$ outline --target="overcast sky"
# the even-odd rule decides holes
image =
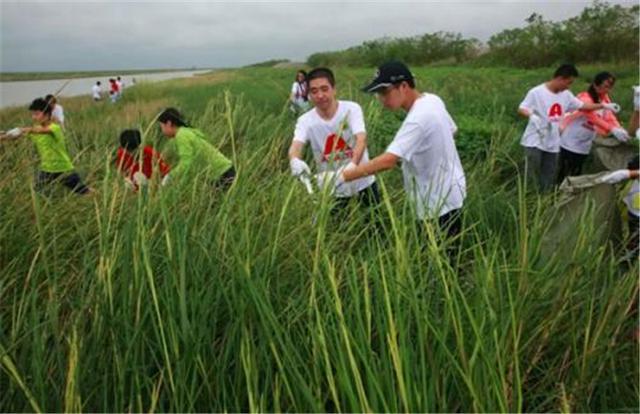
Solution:
[[[461,32],[465,37],[475,37],[484,40],[503,29],[523,26],[525,18],[535,11],[546,18],[556,21],[577,15],[591,1],[423,1],[411,2],[389,1],[323,1],[196,2],[178,1],[65,1],[14,1],[0,0],[1,71],[43,71],[204,67],[233,67],[275,58],[303,61],[313,52],[341,49],[384,36],[408,36],[439,31]],[[610,1],[629,6],[637,1]]]

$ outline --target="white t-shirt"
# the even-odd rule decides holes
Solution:
[[[309,142],[319,171],[336,170],[347,165],[351,160],[352,154],[356,144],[356,134],[366,133],[362,108],[355,102],[339,100],[336,114],[329,120],[322,119],[315,108],[310,110],[299,117],[296,124],[293,140],[303,143]],[[375,177],[369,176],[342,185],[336,189],[336,197],[352,197],[375,182]],[[368,150],[365,148],[360,163],[369,161]]]
[[[588,120],[586,116],[582,115],[571,122],[561,133],[560,146],[565,149],[578,154],[589,154],[593,141],[597,134],[592,123]],[[599,116],[603,115],[604,110],[596,110],[595,113]]]
[[[92,92],[94,100],[95,99],[101,99],[101,88],[99,85],[95,84],[92,88]]]
[[[386,151],[402,158],[402,169],[405,189],[414,206],[418,219],[435,218],[462,207],[466,194],[466,182],[464,172],[454,142],[453,134],[457,128],[453,120],[447,111],[444,103],[437,95],[425,93],[415,101],[398,131]]]
[[[560,124],[565,114],[583,107],[584,103],[574,96],[572,92],[567,90],[557,93],[551,92],[544,83],[531,89],[527,94],[519,106],[519,108],[536,114],[546,122],[546,128],[537,129],[530,120],[521,139],[521,145],[525,147],[537,148],[544,151],[558,153],[560,150]]]
[[[60,104],[56,104],[53,109],[51,114],[52,118],[56,118],[57,119],[59,124],[62,126],[64,125],[64,113],[63,108]]]

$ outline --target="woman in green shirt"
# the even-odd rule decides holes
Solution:
[[[163,135],[169,138],[168,148],[164,150],[164,158],[173,159],[171,172],[163,180],[163,185],[175,181],[191,181],[202,177],[216,186],[220,186],[226,189],[232,184],[235,177],[235,171],[230,160],[208,141],[206,137],[200,130],[190,127],[184,120],[183,116],[174,108],[168,108],[162,112],[158,118]]]
[[[40,191],[52,184],[58,182],[78,194],[87,194],[91,191],[82,181],[80,177],[75,171],[66,147],[66,141],[60,125],[52,121],[52,107],[48,101],[42,98],[36,98],[29,107],[35,126],[20,128],[16,133],[4,136],[3,140],[16,139],[25,135],[29,137],[35,145],[40,161],[40,166],[36,182],[36,189]]]

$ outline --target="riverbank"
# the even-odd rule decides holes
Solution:
[[[90,71],[49,72],[0,72],[0,82],[45,80],[68,79],[95,77],[113,77],[127,75],[159,73],[191,71],[216,70],[212,68],[169,68],[167,69],[148,69],[126,70],[112,70]]]

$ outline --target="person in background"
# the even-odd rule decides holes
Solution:
[[[162,133],[170,141],[168,147],[163,153],[163,158],[169,161],[172,167],[170,173],[166,175],[162,181],[163,185],[176,183],[185,184],[199,179],[203,179],[210,183],[216,188],[228,189],[235,179],[235,170],[231,161],[224,156],[219,150],[208,141],[206,136],[200,130],[190,127],[176,108],[167,108],[158,117]],[[175,162],[170,161],[175,158]]]
[[[102,99],[101,92],[102,94],[101,87],[101,82],[97,80],[96,84],[93,85],[92,90],[92,96],[94,101],[99,101]]]
[[[125,85],[123,80],[122,80],[120,76],[119,75],[116,79],[116,82],[118,87],[119,97],[121,97],[123,93]]]
[[[58,124],[62,127],[64,127],[64,110],[62,106],[58,103],[56,97],[50,94],[45,97],[45,100],[51,105],[52,109],[51,117],[54,122]]]
[[[563,119],[561,127],[559,171],[557,183],[561,183],[566,176],[575,176],[582,174],[582,166],[591,149],[592,143],[596,136],[606,136],[610,134],[622,142],[627,142],[630,138],[626,130],[621,127],[613,111],[602,109],[593,111],[587,111],[581,110],[570,113]],[[577,95],[577,98],[586,104],[601,103],[612,103],[609,94],[615,84],[615,78],[610,72],[600,72],[595,77],[588,90]]]
[[[115,79],[111,78],[109,79],[110,87],[110,92],[109,90],[110,98],[112,103],[116,103],[119,97],[119,90],[118,85]]]
[[[309,109],[308,94],[307,73],[303,70],[299,70],[296,75],[296,78],[292,85],[290,100],[291,104],[290,105],[291,110],[296,114],[303,113]]]
[[[560,124],[566,113],[577,110],[590,111],[602,109],[615,111],[619,110],[619,106],[612,103],[586,103],[576,98],[569,88],[579,75],[575,66],[571,64],[564,64],[557,68],[551,79],[529,90],[524,99],[519,105],[518,114],[528,119],[528,123],[521,140],[521,144],[525,151],[525,175],[534,180],[540,191],[545,192],[552,190],[555,183],[560,149]]]
[[[139,150],[141,143],[141,134],[139,130],[131,129],[126,129],[119,136],[120,146],[117,150],[115,160],[116,165],[119,171],[125,175],[127,183],[131,185],[132,189],[137,190],[140,185],[144,185],[151,178],[156,170],[159,174],[160,178],[164,178],[169,173],[170,169],[169,165],[162,159],[161,154],[154,150],[152,146],[147,145],[142,148],[142,151]]]
[[[29,107],[35,126],[20,128],[17,134],[3,136],[3,140],[12,139],[17,139],[25,135],[30,138],[35,145],[40,161],[40,165],[36,183],[36,190],[41,192],[55,183],[59,183],[75,193],[84,195],[90,193],[90,189],[83,183],[79,175],[75,172],[74,167],[66,147],[66,142],[62,127],[53,120],[51,102],[44,98],[36,98]]]

